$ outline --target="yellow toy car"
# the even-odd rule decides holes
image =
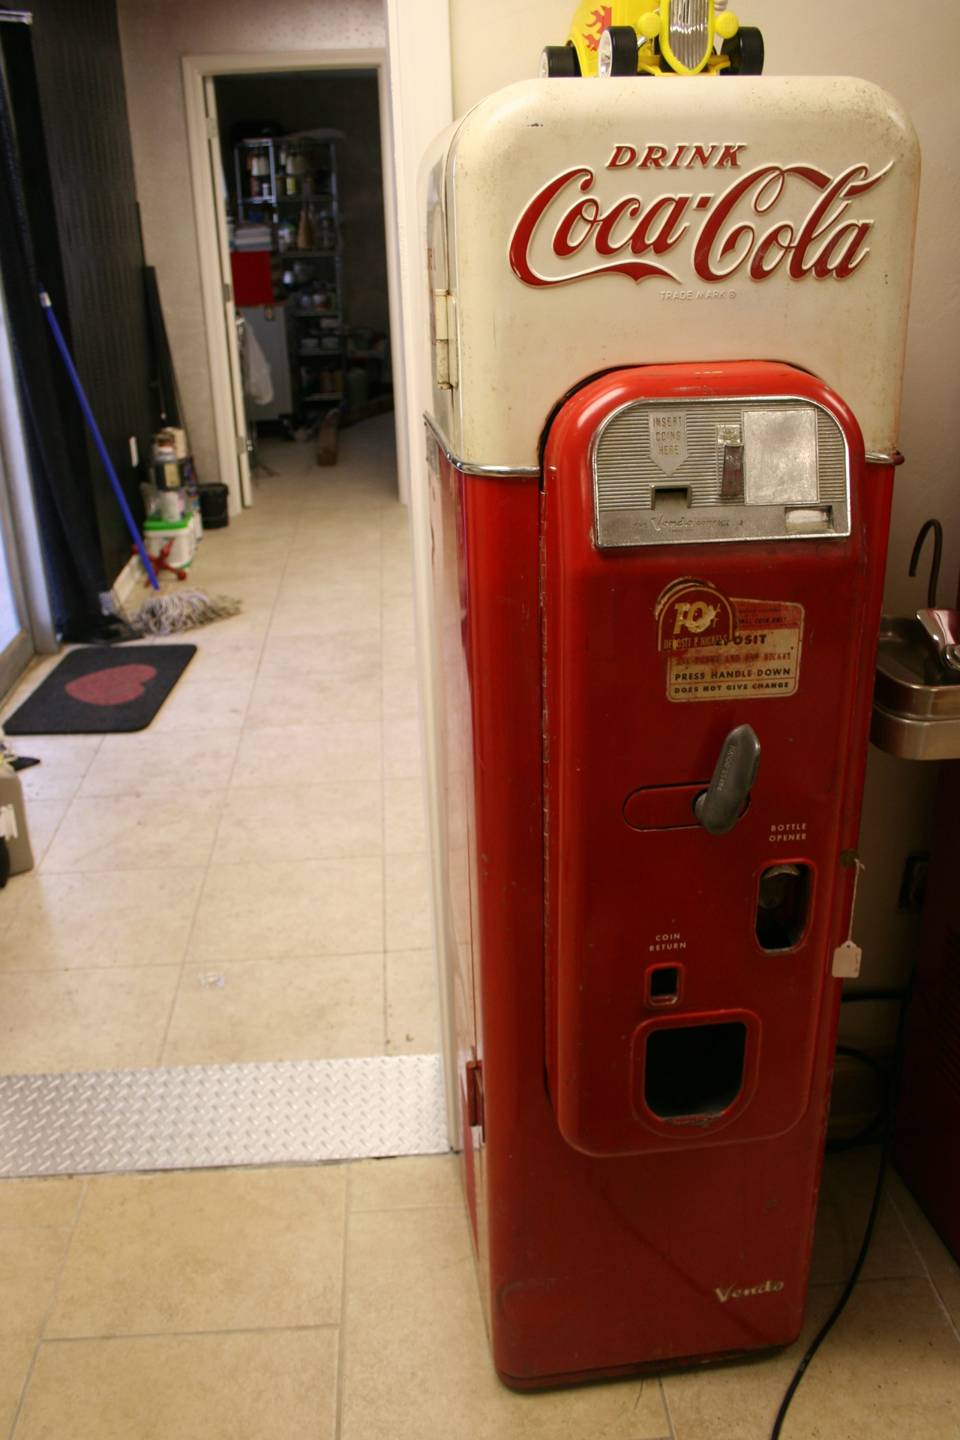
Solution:
[[[615,0],[602,6],[588,0],[575,11],[566,46],[547,46],[541,54],[540,73],[543,77],[696,75],[759,75],[763,69],[764,47],[760,29],[740,26],[737,16],[726,9],[727,0]]]

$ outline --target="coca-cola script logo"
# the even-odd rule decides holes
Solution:
[[[530,200],[517,221],[509,246],[510,267],[523,283],[536,287],[554,286],[614,271],[638,281],[652,277],[679,282],[680,276],[663,259],[683,244],[689,249],[693,271],[703,282],[723,282],[740,273],[762,282],[782,268],[792,281],[808,277],[847,280],[867,259],[873,221],[851,214],[852,201],[874,189],[892,169],[890,164],[872,174],[867,163],[852,164],[833,176],[809,163],[782,164],[767,163],[748,169],[717,192],[621,196],[605,208],[595,192],[599,176],[590,166],[575,166],[554,177]],[[681,147],[690,153],[679,168],[688,169],[692,160],[713,168],[739,168],[739,153],[745,146]],[[633,146],[617,145],[605,169],[620,170],[635,163],[638,152]],[[638,168],[660,172],[675,165],[656,162],[664,147],[648,147]],[[651,168],[647,159],[658,151]]]

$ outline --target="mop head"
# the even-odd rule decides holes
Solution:
[[[199,627],[238,614],[242,607],[240,600],[222,596],[209,596],[199,591],[172,591],[164,594],[157,593],[147,600],[130,620],[131,627],[140,635],[155,635],[164,636]]]

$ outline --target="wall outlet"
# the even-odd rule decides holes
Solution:
[[[129,447],[131,466],[136,469],[139,465],[139,453],[138,444],[136,436],[132,435],[129,438]]]

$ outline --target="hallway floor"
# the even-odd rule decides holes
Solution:
[[[0,1182],[0,1262],[5,1297],[0,1324],[0,1437],[16,1440],[453,1440],[765,1440],[800,1348],[731,1366],[533,1395],[515,1395],[498,1383],[490,1363],[455,1159],[432,1157],[313,1167]],[[960,1273],[896,1179],[892,1180],[864,1277],[846,1313],[809,1370],[786,1422],[783,1440],[954,1440],[960,1432]],[[856,1253],[875,1171],[875,1149],[830,1160],[821,1203],[806,1340],[827,1312]]]
[[[16,750],[43,760],[22,775],[38,868],[10,882],[0,907],[0,1074],[437,1052],[439,1048],[422,789],[407,511],[396,499],[392,415],[345,431],[338,465],[319,469],[310,446],[266,442],[260,456],[273,471],[258,478],[256,504],[222,531],[207,532],[188,585],[242,598],[242,615],[171,639],[196,644],[198,653],[149,728],[136,734],[17,739]],[[35,664],[3,711],[8,714],[56,662]]]

